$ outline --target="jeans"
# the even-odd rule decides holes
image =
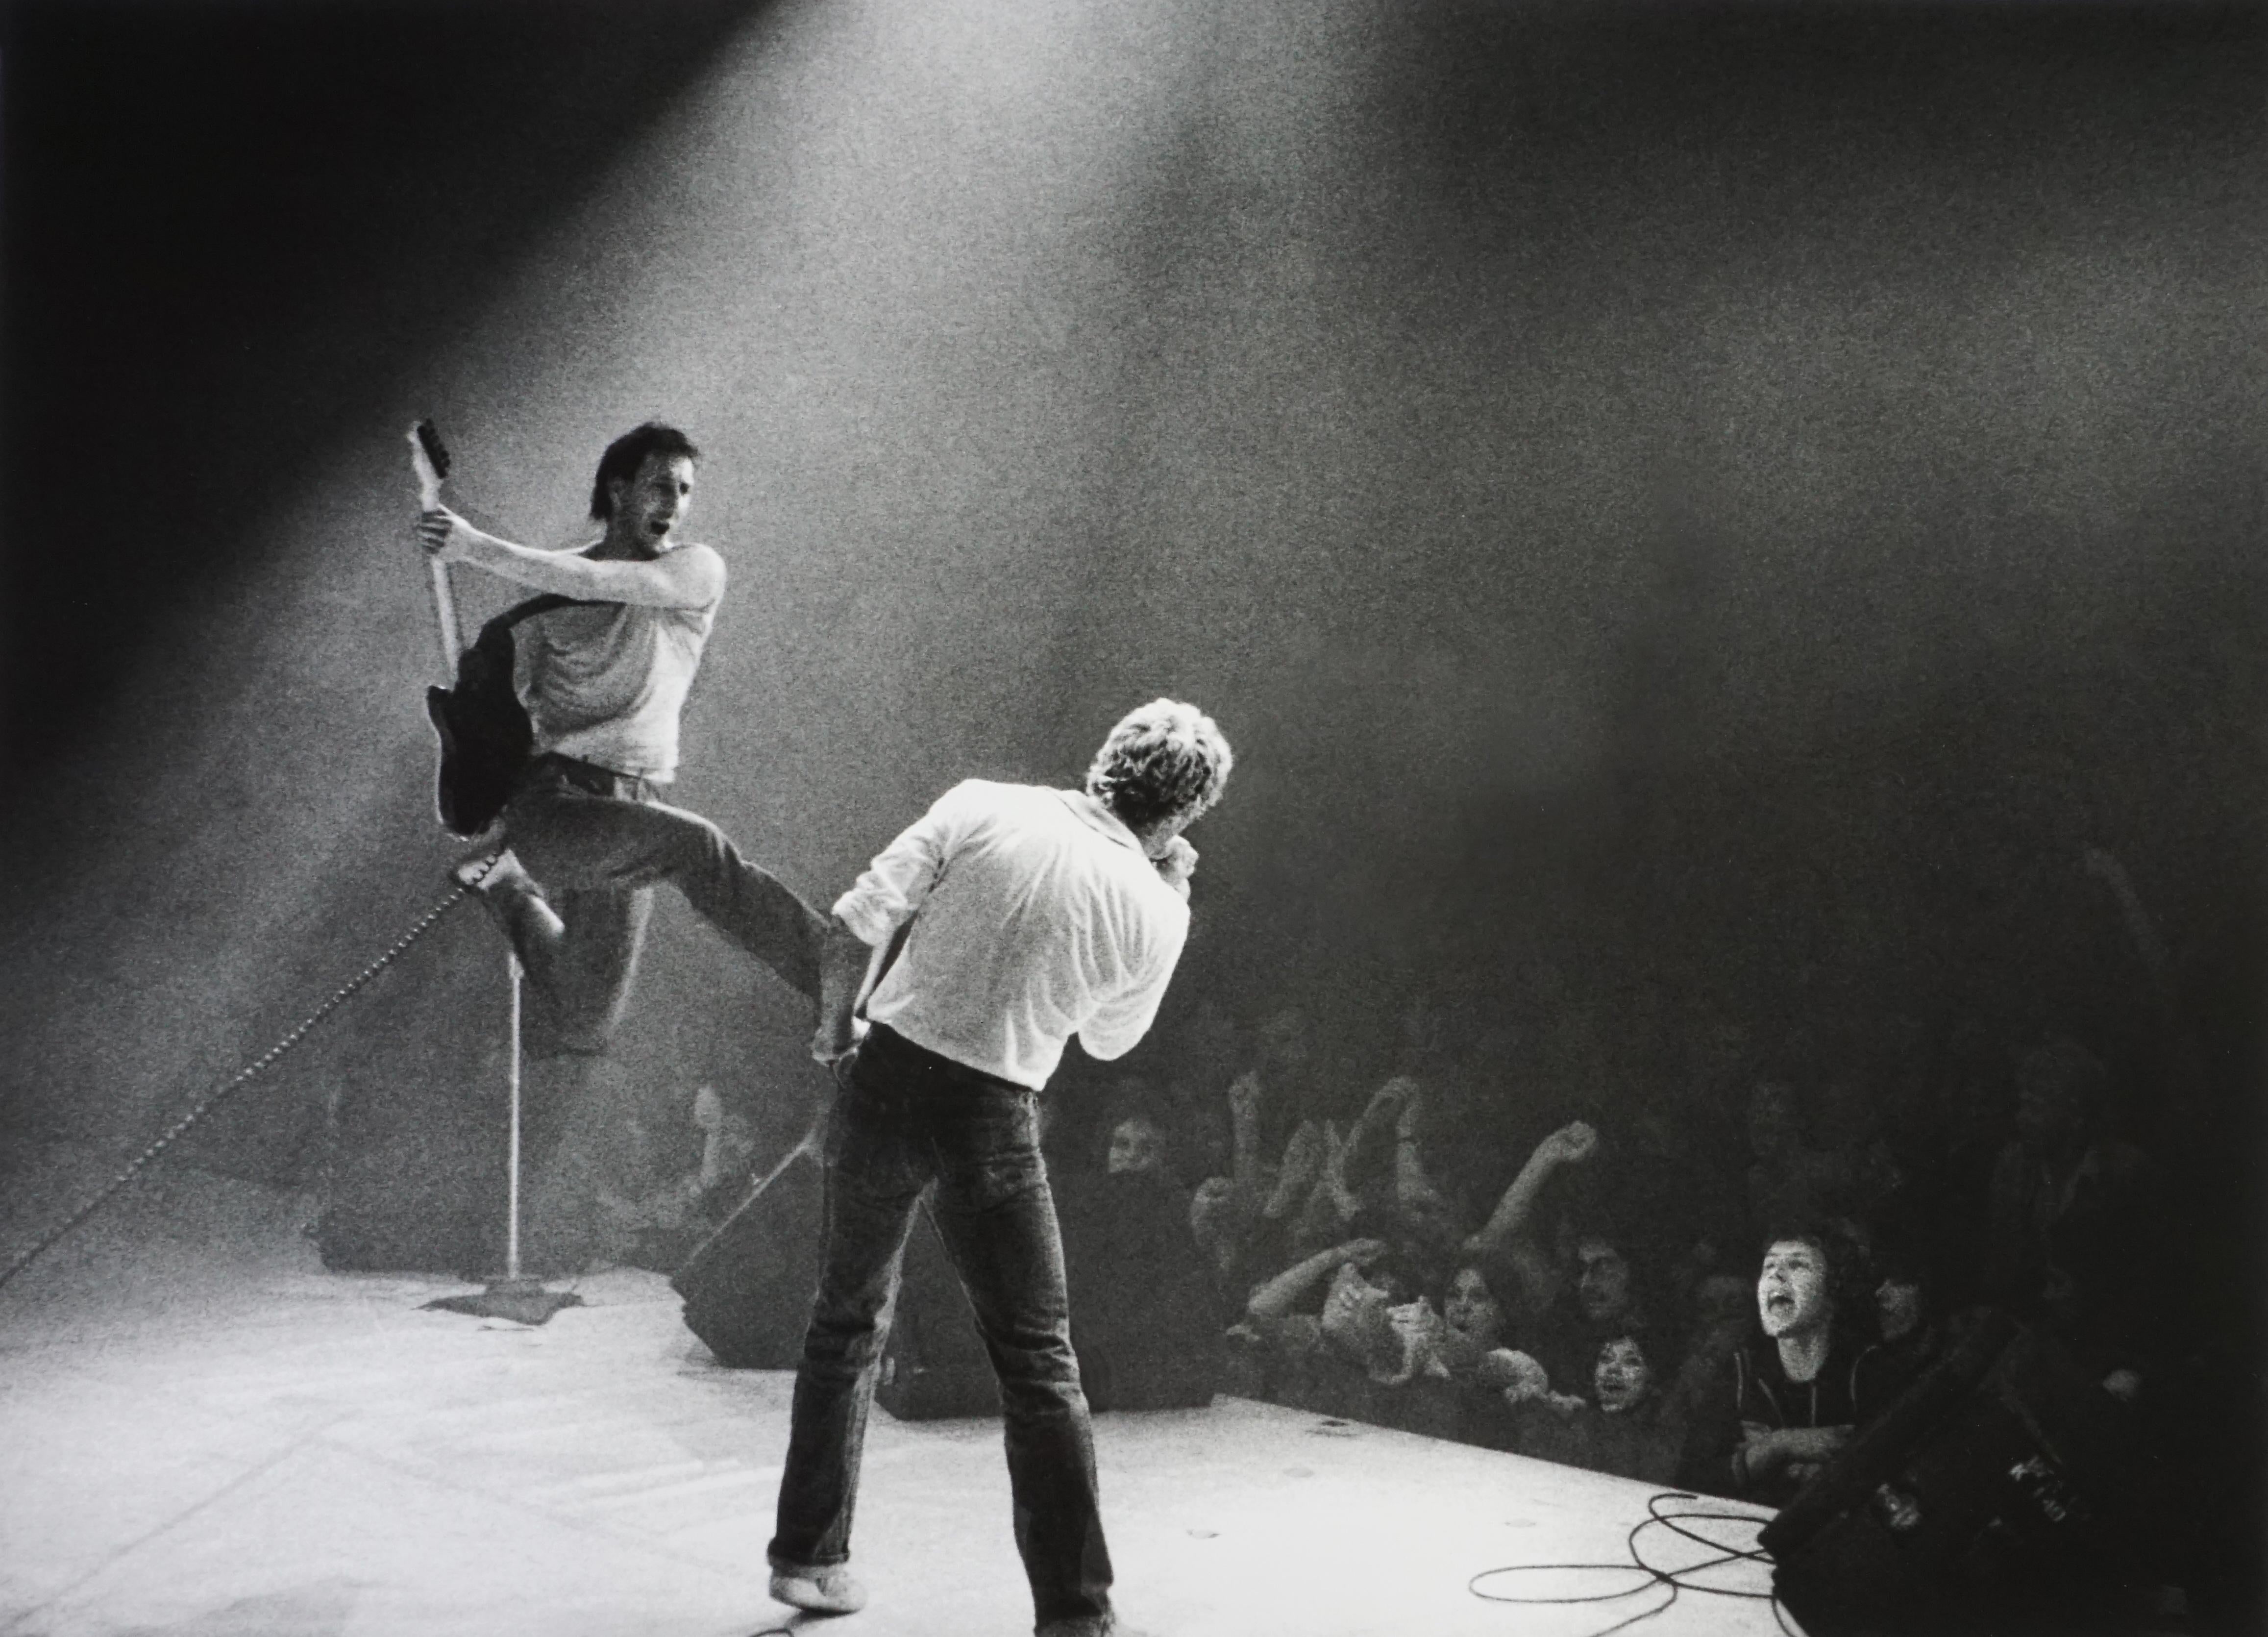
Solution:
[[[1042,1627],[1108,1631],[1111,1567],[1102,1532],[1089,1414],[1070,1338],[1067,1288],[1057,1221],[1038,1141],[1035,1094],[932,1054],[877,1024],[860,1050],[831,1117],[826,1173],[824,1261],[793,1395],[792,1429],[770,1560],[777,1567],[825,1567],[846,1560],[865,1427],[914,1214],[925,1192],[934,1188],[933,1217],[969,1299],[1000,1388],[1016,1536]]]
[[[549,1008],[553,1028],[535,1031],[537,1040],[573,1053],[601,1052],[618,1021],[632,984],[655,884],[674,884],[696,911],[797,990],[816,999],[820,948],[826,920],[770,874],[747,861],[717,826],[696,815],[659,802],[650,782],[560,756],[539,756],[504,812],[504,837],[566,926],[563,939],[514,938],[533,990]]]

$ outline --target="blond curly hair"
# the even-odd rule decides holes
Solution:
[[[1086,792],[1107,804],[1130,828],[1138,829],[1184,813],[1194,818],[1219,800],[1233,764],[1231,748],[1214,720],[1192,704],[1161,697],[1129,713],[1111,730],[1086,774]]]

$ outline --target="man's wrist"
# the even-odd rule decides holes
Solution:
[[[459,559],[478,566],[489,566],[508,554],[498,549],[505,543],[459,516],[452,527],[452,539]]]

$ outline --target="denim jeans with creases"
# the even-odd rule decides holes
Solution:
[[[819,951],[826,920],[770,874],[747,860],[717,826],[699,815],[659,802],[651,782],[556,756],[538,757],[504,812],[504,837],[566,926],[565,937],[554,945],[520,940],[519,955],[532,986],[547,1006],[529,1049],[538,1056],[555,1049],[589,1054],[604,1050],[630,992],[655,884],[674,884],[697,912],[799,992],[817,998]]]
[[[831,1117],[826,1177],[824,1263],[795,1386],[790,1443],[770,1557],[774,1566],[828,1567],[847,1560],[864,1435],[910,1226],[924,1191],[934,1186],[933,1219],[969,1299],[1000,1388],[1016,1539],[1031,1584],[1039,1626],[1101,1631],[1108,1627],[1111,1568],[1101,1523],[1091,1426],[1070,1334],[1064,1265],[1054,1206],[1039,1146],[1035,1094],[932,1054],[878,1024],[860,1051]]]

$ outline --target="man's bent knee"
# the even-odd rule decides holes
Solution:
[[[873,1366],[880,1357],[887,1341],[887,1326],[879,1320],[832,1319],[815,1315],[806,1330],[802,1356],[805,1367],[835,1375],[852,1378]]]
[[[1065,1403],[1070,1397],[1081,1396],[1081,1378],[1078,1360],[1069,1346],[1057,1345],[1035,1347],[1005,1346],[995,1343],[990,1352],[1004,1393],[1029,1400],[1035,1406]]]

